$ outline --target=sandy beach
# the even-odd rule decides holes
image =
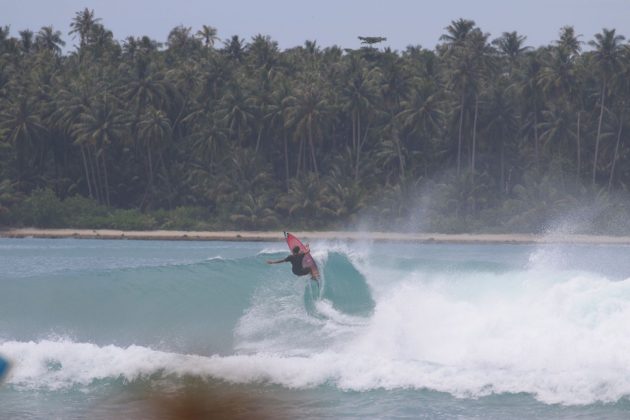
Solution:
[[[608,236],[573,234],[553,234],[547,235],[525,234],[453,234],[419,233],[368,232],[346,231],[310,231],[308,232],[292,232],[297,236],[307,241],[323,240],[397,242],[438,243],[518,243],[522,244],[543,243],[607,244],[630,244],[630,236]],[[144,231],[129,231],[100,229],[96,230],[84,229],[46,229],[22,228],[0,230],[0,237],[11,238],[66,238],[89,239],[121,239],[144,240],[195,240],[218,241],[283,241],[282,231],[174,231],[166,230]]]

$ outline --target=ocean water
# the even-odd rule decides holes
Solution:
[[[323,274],[321,290],[307,278],[294,278],[288,264],[267,265],[264,260],[286,256],[284,243],[0,239],[0,355],[11,361],[12,369],[0,388],[0,419],[60,419],[255,418],[404,419],[409,418],[542,419],[628,419],[630,410],[630,246],[473,245],[313,242],[311,248]]]

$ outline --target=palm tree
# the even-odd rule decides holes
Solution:
[[[37,34],[35,38],[35,44],[39,49],[48,50],[52,52],[57,55],[61,54],[62,48],[60,47],[65,46],[65,41],[62,40],[60,31],[55,31],[53,26],[43,26]]]
[[[114,106],[111,100],[104,99],[95,103],[81,115],[78,122],[74,125],[72,133],[75,138],[75,143],[79,145],[87,145],[93,152],[93,159],[94,172],[96,175],[96,186],[97,198],[101,197],[105,204],[110,205],[110,197],[107,156],[107,152],[111,144],[121,139],[124,135],[127,123],[121,111]]]
[[[581,116],[584,106],[580,93],[583,91],[583,87],[578,85],[579,79],[576,78],[575,83],[570,86],[569,94],[571,99],[578,105],[576,127],[576,159],[577,163],[576,168],[576,181],[580,179],[581,165]],[[569,54],[569,57],[575,62],[579,57],[582,41],[578,40],[581,35],[576,35],[573,26],[563,26],[560,31],[560,37],[557,43],[558,48]]]
[[[91,50],[94,54],[96,58],[102,57],[104,53],[111,51],[116,52],[117,45],[113,38],[113,33],[102,25],[97,23],[93,25],[90,32],[88,37],[89,45]]]
[[[405,167],[408,156],[408,152],[404,147],[398,128],[398,123],[395,119],[391,119],[390,124],[386,125],[382,130],[379,130],[378,135],[382,140],[377,144],[374,156],[375,160],[379,166],[386,174],[386,179],[389,181],[396,172],[400,181],[406,177],[406,171]]]
[[[412,80],[409,69],[405,64],[405,61],[389,50],[380,55],[379,65],[381,76],[381,90],[383,99],[385,103],[385,107],[390,114],[397,114],[400,110],[401,102],[407,93],[411,88]]]
[[[21,51],[26,54],[30,53],[34,46],[34,34],[31,30],[23,30],[19,32],[20,37],[20,41],[19,43]]]
[[[445,46],[449,49],[456,46],[460,45],[465,41],[469,34],[474,28],[476,24],[473,20],[468,20],[461,18],[451,22],[451,24],[444,29],[448,32],[440,37],[440,41],[445,41]]]
[[[90,77],[85,74],[75,79],[64,81],[65,88],[60,89],[55,97],[54,103],[55,109],[50,117],[50,121],[54,129],[67,135],[71,135],[74,126],[79,120],[82,114],[89,110],[96,97],[97,93],[103,89],[101,83],[94,83]],[[91,179],[90,168],[86,151],[86,145],[80,143],[80,149],[88,192],[89,198],[94,198],[96,190]]]
[[[245,43],[244,39],[239,38],[237,35],[233,35],[230,39],[225,41],[223,50],[226,55],[232,59],[236,61],[240,61],[244,55]]]
[[[578,40],[581,35],[576,35],[573,26],[563,26],[560,31],[560,37],[557,42],[557,46],[573,57],[577,56],[581,50],[582,41]]]
[[[319,174],[315,149],[315,141],[321,139],[322,135],[322,130],[326,123],[326,119],[328,111],[328,103],[322,92],[321,88],[313,84],[306,84],[299,86],[295,89],[296,95],[287,99],[287,125],[293,128],[294,136],[300,142],[300,152],[297,153],[300,160],[301,151],[305,151],[302,139],[307,139],[310,151],[312,167],[317,179]],[[300,164],[298,159],[298,166],[297,172],[299,173]]]
[[[504,32],[501,37],[493,41],[492,44],[496,46],[501,54],[507,58],[510,77],[511,76],[515,67],[517,67],[521,58],[530,48],[523,45],[527,37],[520,35],[515,31],[512,32]]]
[[[138,124],[138,134],[140,139],[146,150],[148,166],[148,186],[147,191],[153,188],[154,177],[153,158],[154,151],[158,156],[159,160],[162,161],[161,157],[163,148],[168,141],[172,133],[170,121],[164,112],[151,107],[144,114]]]
[[[576,59],[580,49],[580,43],[571,26],[564,26],[560,32],[560,37],[555,46],[547,52],[544,65],[540,73],[540,85],[543,91],[549,99],[553,109],[546,111],[549,118],[543,124],[548,127],[555,126],[554,133],[562,133],[568,134],[570,130],[565,126],[567,114],[570,110],[568,104],[577,104],[576,141],[576,177],[579,178],[581,163],[581,154],[580,121],[582,106],[578,93],[581,89],[576,70]],[[564,129],[557,130],[559,121]],[[563,143],[566,139],[557,138],[558,142]]]
[[[203,82],[202,70],[196,60],[191,59],[183,62],[174,69],[167,71],[165,77],[165,81],[167,89],[168,103],[164,105],[164,110],[171,110],[172,125],[172,129],[175,134],[179,134],[183,131],[182,123],[185,123],[184,118],[191,110],[195,103],[195,98],[200,94],[198,93]]]
[[[254,108],[253,99],[244,91],[240,85],[234,84],[225,95],[221,98],[220,111],[223,117],[222,120],[227,126],[231,140],[236,133],[236,142],[241,146],[245,146],[245,136],[248,129],[251,125],[254,118]]]
[[[4,47],[10,36],[10,27],[8,26],[0,26],[0,47]]]
[[[361,210],[367,206],[367,195],[361,186],[359,182],[342,177],[335,177],[334,174],[327,181],[327,193],[329,200],[327,206],[334,214],[338,219],[348,222],[354,221]]]
[[[279,222],[276,212],[271,207],[271,199],[262,195],[254,195],[251,193],[246,193],[236,207],[234,213],[230,216],[230,220],[236,224],[239,228],[252,229],[268,228],[272,226],[277,226]]]
[[[463,139],[464,119],[466,107],[466,99],[472,91],[477,105],[476,90],[476,85],[479,81],[487,48],[486,42],[489,35],[482,33],[479,29],[474,27],[475,22],[461,19],[453,22],[447,29],[448,33],[440,38],[446,41],[443,56],[449,67],[448,80],[447,86],[451,91],[459,96],[459,106],[457,156],[457,176],[461,171],[461,160]],[[473,128],[473,133],[477,132]]]
[[[350,59],[348,72],[349,77],[342,89],[341,98],[345,111],[349,113],[351,117],[352,133],[352,148],[355,160],[355,180],[358,180],[360,164],[361,151],[367,140],[371,123],[370,114],[373,113],[378,96],[378,87],[381,76],[380,72],[377,68],[369,69],[365,61],[353,55]]]
[[[419,86],[414,89],[409,97],[402,102],[402,111],[395,117],[400,120],[401,124],[415,138],[418,143],[421,142],[424,150],[423,157],[428,154],[425,145],[440,131],[443,120],[443,112],[441,106],[441,92],[429,86]]]
[[[315,173],[311,173],[292,179],[289,193],[281,197],[278,203],[278,209],[282,211],[286,211],[290,217],[302,219],[306,222],[315,223],[325,217],[333,216],[336,213],[331,208],[330,204],[331,197],[328,191],[327,185],[318,178]]]
[[[538,130],[540,114],[544,106],[544,97],[540,82],[543,65],[542,64],[541,54],[538,50],[526,54],[525,62],[518,79],[516,83],[517,94],[521,99],[521,103],[523,118],[523,124],[522,131],[529,132],[533,131],[534,143],[534,161],[537,166],[539,162],[539,135]]]
[[[155,41],[146,36],[140,38],[128,37],[123,41],[122,48],[124,55],[132,59],[136,59],[140,57],[148,58],[151,55],[155,53],[162,44]]]
[[[540,133],[540,137],[542,141],[542,148],[550,150],[549,155],[553,157],[560,157],[568,154],[569,140],[574,134],[571,129],[573,120],[569,113],[566,104],[558,104],[542,112],[542,120],[539,125]]]
[[[287,80],[283,77],[279,77],[277,83],[275,83],[268,111],[265,117],[268,120],[270,128],[275,132],[280,131],[280,135],[282,139],[282,148],[284,159],[284,176],[287,192],[289,188],[290,169],[288,139],[287,134],[287,119],[291,100],[291,91]]]
[[[617,118],[617,132],[615,145],[612,160],[610,174],[608,182],[608,192],[611,192],[616,165],[620,152],[620,148],[622,141],[622,134],[625,122],[624,116],[628,113],[628,95],[630,92],[630,49],[625,49],[623,53],[622,68],[616,73],[616,77],[612,80],[613,86],[613,90],[616,94],[614,100],[614,104],[613,108]]]
[[[263,68],[266,73],[269,73],[269,70],[273,68],[278,58],[279,52],[277,42],[272,40],[269,36],[265,36],[258,34],[252,38],[252,42],[248,44],[246,49],[249,60],[255,68]]]
[[[170,86],[164,79],[164,75],[151,62],[148,58],[140,57],[130,66],[123,66],[123,72],[121,94],[122,98],[132,104],[131,109],[135,111],[138,118],[145,110],[147,106],[151,105],[157,108],[164,108],[168,107]]]
[[[595,34],[595,40],[589,41],[589,44],[594,48],[593,57],[595,63],[599,70],[601,77],[600,109],[593,161],[592,183],[595,184],[599,148],[600,144],[601,132],[608,86],[611,77],[619,70],[622,51],[622,47],[621,42],[626,38],[621,35],[616,35],[615,29],[609,30],[604,28],[601,33]]]
[[[218,34],[217,29],[211,26],[203,24],[201,30],[197,31],[196,36],[203,41],[206,48],[213,48],[216,41],[221,39],[216,35]]]
[[[180,56],[186,56],[192,53],[201,46],[201,42],[191,34],[192,28],[180,25],[170,30],[167,40],[167,45],[169,50],[174,52]]]
[[[273,94],[274,72],[267,71],[265,67],[260,67],[254,71],[255,86],[250,94],[253,114],[253,127],[256,133],[255,152],[258,153],[263,142],[263,138],[267,138],[266,134],[268,131],[268,115],[274,101]],[[269,148],[265,146],[263,152],[268,154]]]
[[[479,113],[480,93],[486,80],[496,75],[495,68],[495,64],[493,58],[494,52],[491,46],[486,42],[490,34],[485,34],[478,30],[471,31],[468,41],[470,54],[473,67],[473,79],[470,80],[470,87],[474,95],[475,103],[472,132],[471,161],[470,170],[471,168],[471,179],[474,185],[477,143],[476,145],[477,131],[477,126]],[[513,58],[516,59],[519,53],[518,51],[512,51]],[[504,146],[502,141],[502,155]],[[495,86],[500,84],[495,81]],[[514,42],[518,45],[517,41]]]
[[[513,140],[518,127],[517,120],[517,114],[512,97],[509,93],[510,89],[509,81],[505,78],[499,78],[491,87],[486,99],[485,110],[488,116],[485,129],[488,133],[490,138],[494,144],[493,150],[499,149],[499,191],[503,193],[509,192],[509,187],[505,177],[506,169],[506,149],[511,139]],[[474,185],[474,164],[471,179]]]
[[[610,173],[608,183],[608,192],[610,192],[612,187],[613,182],[616,163],[618,159],[624,123],[624,114],[626,110],[625,107],[625,103],[620,106],[618,118],[618,128],[617,132],[616,139],[612,160]]]
[[[47,130],[38,112],[37,106],[31,101],[29,97],[21,96],[10,102],[7,105],[0,114],[0,133],[5,129],[7,138],[14,148],[16,154],[17,166],[18,182],[20,182],[25,170],[27,156],[36,156],[40,153],[36,150],[38,141],[44,136]]]
[[[71,22],[70,26],[72,30],[69,33],[69,35],[78,34],[80,41],[79,49],[82,50],[86,46],[89,34],[91,33],[94,27],[101,19],[99,18],[95,18],[94,11],[86,8],[84,10],[76,12],[74,17]]]

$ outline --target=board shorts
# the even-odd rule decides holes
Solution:
[[[293,274],[300,276],[311,274],[311,270],[312,269],[303,267],[300,269],[296,268],[298,267],[293,267],[292,270]]]

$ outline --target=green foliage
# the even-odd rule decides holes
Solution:
[[[60,206],[64,216],[64,226],[76,228],[102,228],[107,226],[106,221],[109,215],[107,207],[100,205],[95,201],[81,196],[73,196],[64,200]]]
[[[138,209],[130,209],[126,210],[115,210],[108,219],[105,227],[113,229],[130,230],[150,230],[158,227],[155,219],[150,215],[142,214]]]
[[[22,199],[22,194],[16,192],[14,187],[12,183],[8,180],[3,180],[0,184],[0,226],[4,225],[8,225],[12,223],[12,213],[11,209],[15,207]]]
[[[60,227],[64,225],[64,214],[61,201],[51,189],[37,189],[29,196],[17,206],[15,207],[11,219],[18,220],[23,224],[28,226],[43,227]]]
[[[212,222],[211,224],[212,215],[207,209],[200,207],[185,207],[181,206],[169,211],[161,210],[152,213],[161,229],[192,230],[202,230],[212,228]]]
[[[209,24],[195,29],[182,25],[173,28],[163,44],[146,36],[119,41],[88,8],[76,13],[69,26],[77,49],[64,54],[61,32],[49,26],[14,37],[4,28],[0,47],[0,225],[55,227],[138,229],[278,229],[285,227],[308,229],[362,225],[368,219],[370,228],[451,232],[498,231],[543,231],[560,219],[575,216],[576,208],[593,202],[584,231],[628,232],[624,185],[630,185],[630,111],[630,52],[617,32],[605,29],[588,42],[593,50],[583,52],[573,27],[563,27],[557,42],[534,49],[526,46],[526,36],[507,31],[494,40],[471,20],[459,19],[448,24],[434,51],[411,45],[402,53],[376,47],[383,37],[359,37],[367,46],[357,49],[321,48],[313,41],[282,51],[271,37],[260,34],[247,41],[234,34],[221,49],[218,30]]]

